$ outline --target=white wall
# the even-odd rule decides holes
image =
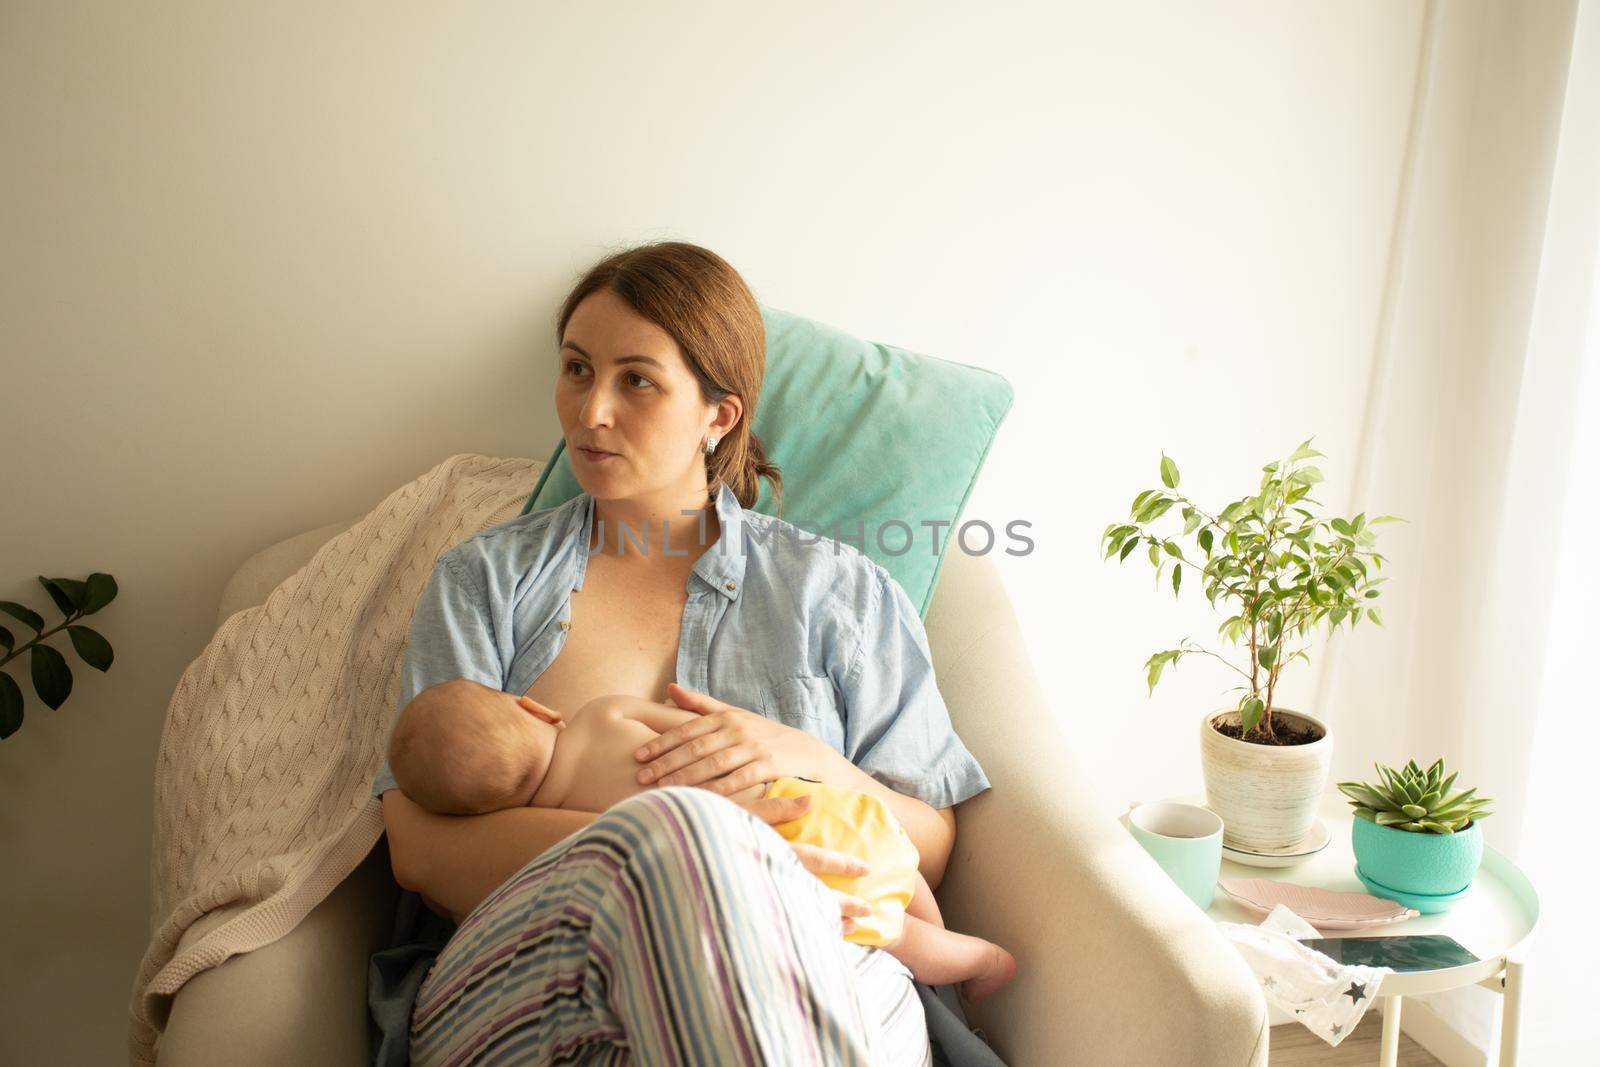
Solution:
[[[996,310],[966,329],[945,323],[955,349],[980,355],[1019,385],[1018,405],[986,476],[980,508],[1037,519],[1039,550],[1028,559],[1002,560],[1035,657],[1057,699],[1057,712],[1105,790],[1106,809],[1121,811],[1131,799],[1200,790],[1199,721],[1204,712],[1234,704],[1237,676],[1215,660],[1190,656],[1148,697],[1143,661],[1189,636],[1247,665],[1247,657],[1215,637],[1220,621],[1195,582],[1174,600],[1167,570],[1159,589],[1141,552],[1121,564],[1099,561],[1098,538],[1107,523],[1123,520],[1137,491],[1159,486],[1158,465],[1163,450],[1180,465],[1182,490],[1213,513],[1257,487],[1261,467],[1314,434],[1328,481],[1313,494],[1337,514],[1406,512],[1404,500],[1354,500],[1353,486],[1416,70],[1421,9],[1413,4],[1290,10],[1281,6],[1199,12],[1181,29],[1167,17],[1147,20],[1148,34],[1107,63],[1111,40],[1088,41],[1065,62],[1072,87],[1055,109],[1060,132],[1038,142],[1041,175],[1008,200],[1036,260],[996,271]],[[1308,708],[1319,663],[1285,671],[1276,703]]]
[[[1415,499],[1355,499],[1353,487],[1419,58],[1422,4],[1376,2],[978,5],[630,6],[625,17],[578,5],[284,4],[226,13],[212,4],[10,4],[0,11],[0,336],[5,354],[0,598],[47,604],[32,575],[116,574],[123,594],[100,620],[119,657],[109,676],[80,669],[73,699],[53,714],[31,700],[24,730],[1,746],[0,1025],[22,1062],[101,1063],[122,1056],[126,998],[145,939],[151,766],[172,685],[209,636],[220,586],[246,555],[291,533],[357,514],[453,451],[543,456],[557,435],[549,404],[552,312],[576,272],[611,245],[673,236],[714,247],[744,272],[761,300],[884,341],[1002,371],[1019,392],[969,516],[1034,522],[1035,555],[1002,563],[1056,708],[1113,808],[1134,797],[1197,788],[1196,719],[1232,684],[1222,668],[1191,659],[1146,699],[1141,661],[1178,637],[1214,634],[1217,619],[1193,589],[1176,605],[1143,568],[1099,562],[1096,537],[1172,454],[1195,498],[1220,504],[1252,487],[1261,464],[1315,433],[1330,481],[1320,497],[1337,509],[1416,513]],[[1281,703],[1307,705],[1316,672],[1287,675]],[[1426,435],[1396,460],[1427,464]],[[1422,567],[1416,551],[1394,553],[1396,570]]]

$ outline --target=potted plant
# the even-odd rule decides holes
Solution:
[[[1359,876],[1373,893],[1427,911],[1442,910],[1469,886],[1481,862],[1483,844],[1477,821],[1491,813],[1491,798],[1476,797],[1476,788],[1450,792],[1459,771],[1445,777],[1442,757],[1423,772],[1412,759],[1400,771],[1375,763],[1377,782],[1340,782],[1337,788],[1349,798],[1353,809],[1352,840]]]
[[[1376,601],[1384,557],[1373,550],[1375,525],[1400,520],[1392,516],[1323,519],[1307,505],[1322,506],[1308,494],[1324,475],[1307,461],[1321,456],[1306,439],[1285,459],[1265,464],[1257,489],[1212,514],[1179,492],[1179,470],[1164,453],[1159,467],[1163,488],[1144,490],[1134,498],[1128,519],[1108,526],[1103,534],[1104,557],[1124,561],[1143,544],[1159,585],[1170,562],[1172,594],[1177,597],[1186,573],[1194,575],[1213,607],[1229,612],[1217,630],[1224,641],[1246,647],[1247,669],[1185,637],[1179,647],[1154,653],[1144,664],[1151,696],[1165,668],[1192,652],[1213,656],[1243,677],[1235,706],[1206,712],[1201,721],[1201,753],[1208,805],[1223,819],[1226,846],[1253,851],[1283,851],[1305,840],[1327,783],[1332,743],[1330,725],[1313,713],[1280,707],[1274,702],[1281,672],[1295,659],[1310,661],[1304,641],[1319,622],[1326,622],[1329,635],[1343,623],[1355,628],[1364,616],[1382,625]],[[1176,508],[1183,521],[1181,537],[1192,538],[1199,553],[1187,556],[1175,539],[1154,532],[1151,525]]]
[[[28,652],[32,684],[40,700],[54,711],[66,701],[73,687],[73,676],[65,657],[55,648],[42,642],[64,629],[75,651],[89,665],[102,672],[109,671],[115,657],[111,644],[97,631],[78,622],[85,616],[99,612],[115,598],[119,590],[112,575],[96,572],[83,579],[37,577],[64,617],[61,623],[47,630],[44,618],[21,603],[0,600],[0,612],[26,625],[36,635],[18,646],[17,639],[7,627],[0,624],[0,668]],[[24,719],[24,700],[21,688],[11,676],[0,671],[0,741],[9,737],[20,728]]]

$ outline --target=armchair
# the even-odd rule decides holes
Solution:
[[[1269,1022],[1264,999],[1239,955],[1091,794],[1053,721],[1028,661],[1017,622],[991,559],[950,552],[925,621],[939,682],[959,735],[984,768],[994,788],[958,806],[957,842],[937,898],[948,925],[1004,944],[1018,958],[1018,977],[968,1015],[1011,1067],[1064,1064],[1208,1067],[1266,1067]],[[193,977],[176,994],[158,1052],[163,1067],[214,1064],[355,1064],[367,1062],[366,980],[368,957],[385,944],[398,893],[382,839],[359,867],[288,936]],[[257,603],[352,522],[340,522],[287,539],[247,560],[224,589],[218,621]]]

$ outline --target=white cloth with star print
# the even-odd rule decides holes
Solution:
[[[1221,922],[1217,927],[1234,943],[1256,976],[1269,1003],[1293,1017],[1331,1045],[1337,1046],[1356,1026],[1376,997],[1384,975],[1392,973],[1392,968],[1341,964],[1324,954],[1299,943],[1301,938],[1316,938],[1322,935],[1281,902],[1257,925]]]

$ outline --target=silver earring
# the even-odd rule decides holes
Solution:
[[[704,445],[704,453],[709,456],[713,453],[718,443],[718,438],[715,436],[708,436]]]

